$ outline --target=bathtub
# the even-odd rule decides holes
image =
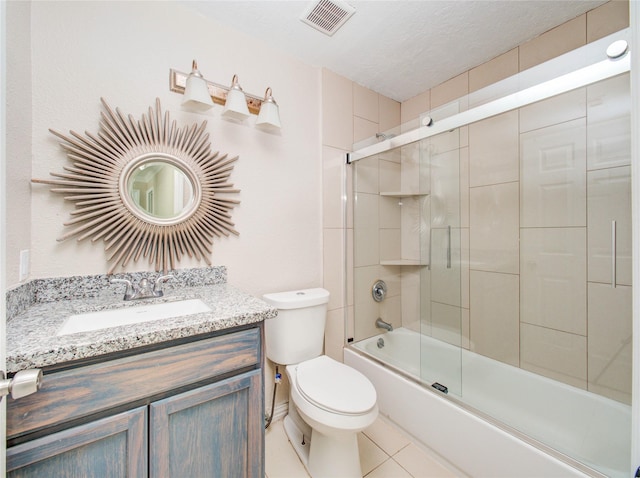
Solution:
[[[351,345],[344,350],[345,363],[364,373],[377,389],[380,412],[427,446],[470,476],[504,477],[631,476],[630,465],[631,407],[595,394],[516,368],[404,328],[400,328]],[[435,381],[449,388],[447,395],[430,387]]]

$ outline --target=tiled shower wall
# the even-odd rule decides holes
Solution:
[[[353,231],[352,204],[347,205],[345,218],[343,202],[351,197],[351,167],[344,166],[344,153],[350,151],[353,143],[412,120],[423,113],[483,87],[628,26],[628,1],[613,0],[534,39],[403,103],[401,109],[399,104],[326,70],[322,74],[323,147],[324,285],[332,293],[326,336],[326,352],[335,358],[342,359],[342,347],[346,339],[355,335],[353,308],[357,293],[368,295],[370,291],[353,291]],[[399,284],[391,284],[392,296],[385,307],[393,308],[399,316],[416,302],[411,295],[419,295],[420,273],[417,269],[403,275],[403,294],[399,294]],[[400,266],[384,266],[390,278],[399,276]],[[384,166],[399,168],[399,158],[389,157]],[[464,311],[468,311],[469,298],[463,287],[461,299]],[[393,248],[394,241],[383,239],[383,251]],[[388,239],[396,234],[394,224],[388,224]],[[461,224],[461,239],[468,242],[465,225]],[[494,189],[499,193],[508,194],[508,185]],[[469,131],[462,131],[461,145],[465,143]],[[463,200],[461,219],[469,216],[464,213],[465,204]],[[471,283],[472,279],[463,275],[462,280]],[[419,311],[406,315],[420,316]],[[473,282],[480,278],[474,274]],[[414,320],[413,328],[419,326]],[[464,337],[470,334],[463,330]],[[419,200],[410,198],[408,202]],[[463,262],[470,259],[462,257]]]

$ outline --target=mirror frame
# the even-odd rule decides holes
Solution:
[[[69,137],[54,130],[48,130],[63,141],[61,145],[74,166],[63,166],[65,173],[50,173],[55,179],[32,179],[32,182],[52,185],[51,192],[66,194],[64,199],[75,202],[75,209],[71,214],[71,219],[63,224],[74,227],[56,240],[61,241],[76,236],[78,241],[90,238],[92,242],[103,239],[109,265],[108,275],[112,273],[120,266],[124,270],[132,261],[136,262],[142,257],[147,258],[157,271],[174,269],[184,255],[205,261],[209,266],[214,237],[238,235],[231,220],[231,211],[240,201],[228,196],[241,192],[228,181],[237,158],[211,151],[210,135],[205,132],[206,122],[180,128],[171,120],[168,111],[162,116],[160,100],[156,99],[155,111],[150,106],[147,114],[137,121],[131,115],[125,116],[117,107],[114,112],[102,97],[101,102],[105,111],[101,112],[100,128],[97,136],[86,131],[83,136],[71,130]],[[193,204],[174,218],[162,219],[143,213],[128,194],[127,182],[132,173],[141,165],[150,161],[167,163],[180,169],[191,181],[194,192]]]

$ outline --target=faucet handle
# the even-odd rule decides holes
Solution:
[[[154,282],[153,289],[156,296],[162,296],[163,292],[161,288],[161,284],[165,282],[174,278],[174,276],[169,274],[170,275],[164,275],[157,278]]]
[[[122,279],[114,278],[110,280],[110,283],[123,283],[127,285],[124,297],[124,300],[129,300],[133,297],[134,293],[134,290],[133,285],[131,281],[127,279]]]

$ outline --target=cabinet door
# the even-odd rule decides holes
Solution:
[[[117,478],[126,477],[136,478],[147,476],[147,443],[146,436],[147,421],[146,406],[56,433],[12,447],[7,450],[7,478],[28,477],[40,478],[47,477]]]
[[[264,477],[263,455],[264,429],[262,379],[261,370],[256,370],[152,403],[150,407],[150,476],[155,478],[166,477],[183,478],[227,477],[231,478],[248,477]]]

